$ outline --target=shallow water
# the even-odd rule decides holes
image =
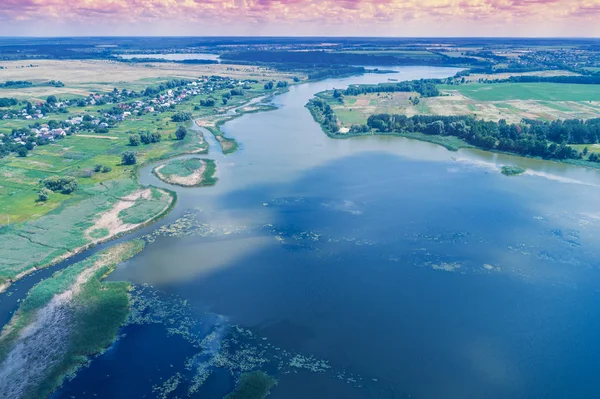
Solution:
[[[142,253],[119,267],[109,278],[152,286],[134,292],[135,303],[136,315],[123,330],[125,336],[53,396],[58,397],[161,397],[168,379],[178,374],[181,381],[170,395],[187,396],[195,374],[207,377],[191,397],[220,398],[233,388],[237,374],[260,367],[280,380],[270,398],[342,397],[347,398],[465,398],[598,397],[597,359],[600,355],[599,272],[600,173],[593,170],[472,150],[452,152],[431,144],[395,137],[364,137],[348,140],[328,139],[303,105],[318,91],[350,84],[386,81],[391,75],[367,75],[300,85],[275,98],[276,111],[245,115],[224,125],[223,131],[240,142],[240,151],[227,157],[218,153],[214,139],[207,137],[218,165],[219,184],[211,188],[187,189],[170,187],[178,192],[179,203],[167,220],[140,233],[151,243]],[[455,69],[407,67],[391,78],[403,79],[452,76]],[[503,164],[519,164],[530,169],[527,175],[509,178],[498,173]],[[150,166],[142,171],[142,183],[165,186],[152,175]]]

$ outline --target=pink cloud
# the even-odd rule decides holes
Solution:
[[[349,0],[76,0],[0,0],[0,20],[13,22],[9,24],[0,24],[0,34],[9,34],[1,26],[33,26],[37,24],[79,24],[87,30],[84,34],[93,34],[95,29],[110,27],[124,27],[130,25],[142,30],[141,34],[154,34],[153,25],[147,26],[143,24],[151,23],[159,25],[175,24],[174,28],[194,27],[188,34],[206,34],[214,31],[203,31],[201,27],[229,25],[239,34],[255,34],[264,29],[277,34],[285,35],[306,30],[310,33],[320,34],[319,29],[324,32],[334,27],[342,34],[360,34],[392,28],[391,34],[402,34],[402,23],[410,22],[422,27],[433,29],[430,35],[436,35],[436,29],[443,27],[452,35],[452,26],[460,33],[472,22],[470,34],[475,36],[485,34],[490,25],[504,29],[505,34],[512,34],[514,26],[530,26],[532,30],[540,24],[552,29],[552,24],[576,28],[581,31],[598,32],[596,25],[590,19],[590,15],[598,15],[600,11],[600,0]],[[170,34],[162,29],[159,34]],[[311,28],[303,28],[307,23]]]

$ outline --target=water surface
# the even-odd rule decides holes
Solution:
[[[450,151],[435,145],[402,138],[370,136],[347,140],[328,139],[303,106],[317,92],[354,83],[386,82],[390,75],[368,75],[295,86],[272,101],[280,108],[270,112],[245,115],[222,126],[225,133],[240,142],[240,150],[229,157],[218,153],[213,137],[210,157],[217,160],[219,183],[213,188],[186,189],[170,187],[178,192],[178,206],[161,224],[139,233],[151,242],[142,253],[119,267],[109,278],[147,286],[132,295],[147,305],[122,332],[126,335],[64,387],[54,397],[132,397],[131,386],[139,387],[140,397],[156,397],[170,377],[182,376],[171,396],[219,398],[232,389],[238,373],[259,367],[279,379],[271,398],[341,397],[348,398],[531,398],[598,397],[597,363],[600,353],[599,261],[600,257],[600,174],[594,170],[473,150]],[[425,67],[406,67],[392,77],[400,80],[452,76],[456,70]],[[504,164],[522,165],[530,170],[525,176],[505,177],[498,172]],[[189,385],[200,369],[206,378],[199,389],[190,394]],[[142,182],[167,187],[150,173],[151,167],[142,170]]]

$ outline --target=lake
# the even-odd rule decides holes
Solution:
[[[219,61],[219,54],[201,53],[144,53],[140,54],[128,53],[126,54],[118,54],[118,56],[124,59],[144,58],[148,58],[161,59],[172,61],[197,60],[204,60]]]
[[[213,188],[176,188],[157,181],[148,167],[141,171],[141,182],[177,190],[179,203],[166,219],[129,237],[143,236],[150,242],[142,253],[121,265],[109,278],[134,282],[133,314],[120,339],[52,397],[186,397],[221,398],[233,389],[238,373],[260,368],[279,380],[268,398],[555,398],[600,396],[597,377],[600,342],[599,272],[600,246],[600,172],[555,163],[471,150],[452,152],[432,144],[397,137],[363,137],[346,140],[329,139],[303,106],[317,92],[350,84],[451,76],[456,69],[406,66],[393,75],[367,75],[298,85],[273,99],[276,111],[244,115],[223,125],[224,133],[240,142],[239,151],[227,157],[220,154],[215,140],[205,131],[217,163],[219,183]],[[507,177],[499,173],[501,165],[516,164],[529,168],[525,176]]]

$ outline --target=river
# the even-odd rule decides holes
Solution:
[[[130,281],[140,287],[133,293],[148,305],[124,330],[121,338],[52,397],[103,397],[122,398],[166,396],[220,398],[233,389],[235,374],[259,367],[279,380],[268,398],[552,398],[600,396],[597,374],[600,351],[599,263],[600,255],[600,173],[594,170],[473,150],[453,152],[432,144],[396,137],[363,137],[346,140],[329,139],[303,106],[317,92],[350,84],[451,76],[455,69],[406,66],[393,75],[368,75],[301,84],[272,99],[278,110],[245,115],[224,124],[223,131],[240,142],[240,150],[226,157],[219,153],[216,141],[205,132],[211,146],[209,157],[217,161],[219,181],[215,187],[191,189],[168,186],[178,192],[179,202],[168,218],[133,235],[152,237],[144,252],[119,266],[109,279]],[[526,175],[508,178],[498,172],[505,163],[528,167]],[[146,168],[141,171],[141,183],[167,187]],[[205,382],[191,390],[195,376]]]

